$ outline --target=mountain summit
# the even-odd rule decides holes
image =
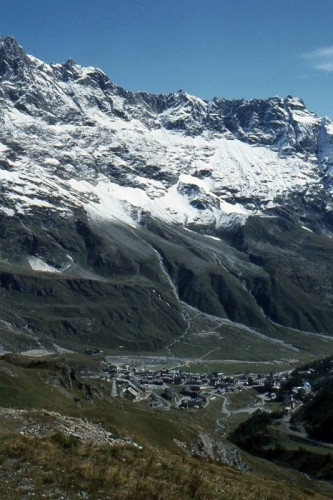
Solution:
[[[111,210],[106,216],[111,217],[117,205],[117,218],[124,219],[133,218],[133,207],[137,213],[133,222],[139,222],[142,210],[168,222],[221,227],[236,214],[238,219],[275,209],[286,204],[290,197],[302,195],[306,202],[325,203],[325,211],[330,212],[330,173],[333,143],[333,125],[307,110],[302,100],[289,96],[285,99],[277,97],[265,100],[233,101],[215,98],[210,103],[181,91],[167,95],[128,92],[112,83],[102,71],[91,67],[83,68],[70,59],[64,65],[54,64],[48,65],[26,54],[13,37],[2,39],[0,46],[1,85],[0,90],[3,101],[0,118],[3,124],[0,138],[4,157],[10,157],[16,185],[23,175],[30,175],[33,185],[38,177],[38,187],[33,187],[33,198],[26,192],[25,204],[29,205],[31,199],[50,202],[49,186],[43,186],[43,177],[52,175],[52,196],[61,199],[61,210],[83,204],[91,211],[91,193],[95,194],[96,210],[106,201]],[[12,201],[9,196],[6,203],[15,212],[20,208],[21,200]],[[15,152],[11,147],[13,129],[21,150]],[[68,178],[71,189],[64,192],[61,185]],[[43,169],[44,176],[34,174]]]
[[[64,64],[47,64],[25,53],[12,36],[0,40],[0,161],[1,267],[0,282],[4,295],[4,345],[10,346],[15,332],[23,342],[29,342],[25,332],[37,339],[82,339],[86,342],[114,346],[126,344],[127,349],[157,349],[190,330],[189,316],[199,313],[233,322],[239,329],[245,325],[258,331],[271,331],[276,323],[285,328],[329,333],[332,318],[332,195],[333,123],[308,111],[302,100],[294,97],[246,100],[215,99],[206,101],[181,91],[165,95],[129,92],[111,82],[102,70],[92,67],[82,67],[70,59]]]

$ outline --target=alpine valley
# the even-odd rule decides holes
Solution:
[[[0,40],[0,343],[3,351],[103,348],[107,352],[158,353],[170,356],[254,361],[283,360],[332,353],[333,292],[333,122],[309,111],[301,99],[294,97],[246,100],[203,100],[180,91],[165,95],[129,92],[116,85],[98,68],[81,66],[70,60],[63,64],[47,64],[27,54],[13,37]]]
[[[301,99],[294,97],[247,100],[214,99],[209,102],[180,91],[165,95],[130,92],[114,84],[99,68],[81,66],[70,60],[63,64],[47,64],[27,54],[12,36],[0,40],[0,499],[48,498],[53,499],[190,500],[243,499],[296,500],[333,498],[332,386],[333,358],[333,122],[309,111]]]

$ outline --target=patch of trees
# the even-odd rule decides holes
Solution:
[[[274,421],[282,416],[278,412],[270,414],[263,412],[259,412],[252,415],[249,419],[238,426],[228,438],[242,449],[252,454],[272,461],[280,465],[291,467],[310,475],[317,479],[333,480],[333,453],[322,454],[310,451],[301,446],[296,449],[288,449],[280,443],[282,437],[274,427]]]
[[[333,443],[333,380],[330,379],[324,382],[322,387],[310,401],[306,402],[301,412],[296,415],[293,421],[300,421],[304,422],[305,428],[311,437],[323,441]]]
[[[260,454],[264,446],[271,444],[272,440],[272,436],[268,428],[268,427],[272,422],[272,415],[265,412],[256,412],[247,420],[238,426],[229,437],[231,441],[241,448],[253,454]]]
[[[312,452],[301,446],[296,450],[289,450],[282,446],[278,445],[277,446],[264,452],[261,456],[279,465],[291,467],[309,475],[317,479],[324,480],[333,480],[333,455],[329,452],[325,454]]]

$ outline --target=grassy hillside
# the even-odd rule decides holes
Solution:
[[[77,498],[162,499],[236,499],[267,499],[302,500],[308,498],[325,498],[325,495],[317,494],[305,489],[302,490],[274,480],[238,471],[226,466],[180,455],[173,454],[146,446],[142,450],[128,446],[113,447],[84,445],[76,440],[57,435],[44,439],[30,438],[14,435],[9,435],[0,438],[0,466],[3,480],[0,485],[0,496],[10,499],[45,495],[49,498]]]
[[[95,498],[162,499],[186,498],[207,499],[223,498],[300,499],[329,497],[329,489],[304,477],[244,454],[241,459],[253,472],[246,472],[208,458],[190,456],[191,450],[195,453],[198,434],[203,435],[223,449],[225,440],[213,432],[213,421],[206,424],[203,412],[162,411],[151,409],[145,404],[110,398],[110,388],[105,381],[84,378],[84,371],[98,368],[99,359],[82,356],[56,356],[37,359],[10,355],[0,358],[0,490],[0,497],[9,499],[37,497],[44,495],[48,498]],[[120,436],[120,442],[111,444],[99,441],[99,436],[105,436],[111,432],[114,437]],[[128,436],[138,444],[134,446],[131,441],[123,441],[123,436]],[[92,396],[86,399],[87,385]],[[90,427],[95,432],[90,435]]]
[[[80,351],[91,345],[107,349],[137,352],[156,352],[165,349],[184,334],[209,334],[197,342],[195,338],[177,348],[173,354],[200,357],[215,349],[218,358],[242,358],[256,361],[294,357],[295,349],[320,355],[325,348],[332,350],[333,343],[314,334],[323,332],[331,336],[332,313],[331,288],[333,274],[331,260],[333,242],[327,236],[306,231],[290,220],[279,217],[264,219],[253,217],[231,234],[221,230],[220,239],[146,218],[145,224],[138,228],[88,220],[84,211],[79,211],[70,220],[51,214],[32,214],[9,219],[1,215],[0,250],[0,343],[4,349],[20,351],[41,346],[54,350],[54,344]],[[258,333],[285,341],[284,345],[258,337]],[[37,262],[37,269],[30,265]]]

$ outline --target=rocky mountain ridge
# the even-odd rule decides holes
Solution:
[[[112,83],[102,71],[92,67],[84,68],[69,60],[64,64],[46,64],[26,54],[11,36],[2,40],[0,50],[1,101],[1,122],[2,180],[16,186],[5,198],[3,205],[7,214],[37,206],[64,211],[78,205],[102,213],[127,221],[140,222],[143,211],[168,222],[220,227],[235,216],[239,219],[279,207],[292,195],[300,195],[307,201],[320,200],[324,212],[331,212],[330,174],[333,146],[333,124],[326,119],[321,119],[307,110],[302,100],[289,96],[285,99],[275,97],[267,100],[233,101],[216,98],[209,102],[191,96],[182,91],[166,95],[128,92]]]

